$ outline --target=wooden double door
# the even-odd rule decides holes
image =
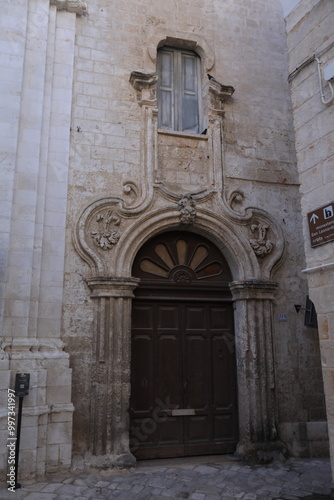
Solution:
[[[133,303],[132,322],[132,357],[130,419],[130,445],[132,453],[139,459],[159,458],[234,452],[238,439],[236,368],[233,321],[233,308],[231,302],[196,300],[161,300],[136,298]]]

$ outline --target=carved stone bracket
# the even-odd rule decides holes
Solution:
[[[208,93],[209,97],[209,113],[214,115],[215,114],[221,115],[225,113],[222,107],[223,103],[232,96],[235,90],[232,86],[228,86],[224,85],[219,82],[213,77],[208,75],[209,79]]]
[[[185,224],[189,225],[194,224],[196,217],[196,202],[192,195],[190,193],[187,193],[179,200],[178,204],[180,207],[180,223]]]
[[[156,95],[158,75],[155,73],[146,73],[138,71],[133,71],[130,76],[130,82],[134,88],[137,92],[137,98],[140,105],[156,106]]]
[[[87,4],[81,0],[50,0],[50,4],[56,6],[58,11],[59,10],[66,10],[66,11],[74,13],[80,16],[85,15],[87,12]]]
[[[266,238],[266,234],[269,228],[269,225],[261,223],[256,224],[252,224],[250,227],[252,233],[258,231],[258,239],[250,239],[249,241],[255,253],[258,257],[262,258],[271,253],[273,249],[274,245],[270,240]]]

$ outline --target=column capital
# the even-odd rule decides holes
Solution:
[[[246,300],[257,299],[264,300],[266,299],[273,300],[276,291],[279,285],[278,283],[273,281],[252,279],[251,280],[239,281],[234,281],[229,284],[234,300]]]
[[[66,11],[74,13],[81,16],[87,13],[87,7],[86,3],[81,0],[50,0],[50,4],[56,6],[58,11],[59,10],[66,10]]]
[[[88,285],[92,291],[91,298],[102,297],[127,297],[132,298],[134,297],[133,290],[138,286],[140,281],[138,278],[126,277],[97,277],[85,279]]]

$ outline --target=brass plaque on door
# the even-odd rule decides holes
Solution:
[[[195,409],[173,409],[172,412],[172,416],[188,416],[195,415]]]

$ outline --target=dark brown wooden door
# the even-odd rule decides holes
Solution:
[[[238,438],[236,372],[233,326],[233,308],[230,302],[195,300],[147,300],[138,298],[134,300],[132,320],[132,361],[130,419],[131,451],[139,459],[185,456],[190,455],[234,452]]]

